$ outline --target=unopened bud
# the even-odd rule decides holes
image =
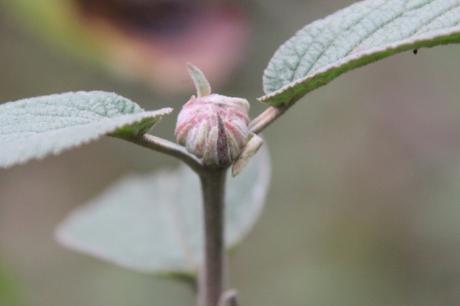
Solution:
[[[177,142],[185,147],[191,153],[202,159],[205,165],[221,167],[229,166],[238,157],[248,141],[249,131],[248,125],[249,121],[248,113],[249,111],[249,102],[245,99],[225,96],[217,94],[211,94],[211,87],[203,72],[192,64],[188,64],[187,68],[196,88],[197,93],[197,97],[193,96],[190,99],[183,107],[178,117],[175,133]]]
[[[225,96],[217,94],[211,94],[205,96],[193,97],[184,105],[178,117],[175,133],[176,137],[178,143],[184,145],[189,152],[201,158],[205,165],[214,165],[220,167],[228,166],[237,159],[248,140],[249,131],[248,127],[249,121],[248,113],[249,109],[249,102],[245,99]]]

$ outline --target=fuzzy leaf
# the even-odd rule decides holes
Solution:
[[[95,91],[91,92],[79,92],[59,94],[25,99],[0,105],[0,169],[23,163],[33,159],[40,159],[51,154],[55,155],[67,150],[92,141],[109,134],[120,137],[142,133],[154,125],[162,116],[171,112],[170,108],[147,112],[130,100],[112,93]]]
[[[58,241],[69,248],[104,259],[119,265],[142,272],[157,273],[174,273],[190,275],[196,273],[196,268],[202,257],[202,214],[200,189],[198,177],[184,166],[174,171],[167,171],[141,176],[137,175],[124,178],[109,188],[99,196],[74,212],[58,227],[56,234]],[[227,247],[235,246],[246,234],[256,221],[263,208],[268,187],[270,172],[270,166],[267,152],[262,150],[250,163],[246,169],[236,178],[229,178],[226,209]]]
[[[309,24],[298,32],[278,49],[265,70],[263,80],[265,95],[258,100],[275,106],[283,104],[292,104],[309,92],[328,83],[340,75],[348,71],[400,52],[421,48],[460,42],[460,0],[368,0],[358,2],[327,17]]]

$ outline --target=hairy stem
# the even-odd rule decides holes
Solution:
[[[148,134],[143,134],[143,135],[127,138],[122,138],[124,139],[155,151],[163,153],[177,158],[181,160],[191,167],[196,173],[201,174],[205,171],[204,170],[201,160],[192,154],[187,151],[184,147],[162,138]]]
[[[217,306],[220,298],[224,289],[224,231],[225,189],[226,173],[227,169],[219,169],[215,170],[209,170],[200,176],[202,189],[204,210],[204,218],[205,226],[204,230],[205,238],[205,246],[204,263],[200,292],[200,306]]]
[[[257,134],[261,132],[277,119],[283,115],[292,105],[293,104],[290,104],[286,106],[272,107],[274,106],[269,107],[250,122],[250,131]]]

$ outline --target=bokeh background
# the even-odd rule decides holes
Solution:
[[[459,96],[460,45],[418,50],[418,54],[404,53],[349,73],[306,97],[264,134],[272,155],[273,175],[267,207],[257,225],[231,258],[232,285],[238,288],[242,305],[413,306],[458,305],[460,298],[460,106]],[[119,177],[132,172],[144,172],[177,165],[175,160],[108,138],[54,158],[0,171],[0,306],[100,306],[145,305],[172,306],[195,305],[191,289],[173,281],[135,273],[62,248],[53,239],[53,228],[73,209],[93,197]],[[22,1],[20,10],[14,0],[1,0],[0,5],[0,102],[63,91],[99,89],[118,92],[151,109],[167,106],[179,107],[191,93],[180,69],[172,77],[161,64],[168,53],[157,53],[143,65],[155,73],[155,78],[146,77],[123,57],[112,57],[90,50],[78,51],[91,43],[74,39],[72,35],[53,37],[56,33],[38,26],[44,22],[37,7],[50,8],[60,1]],[[148,40],[147,34],[153,27],[152,47],[141,55],[174,44],[199,49],[204,46],[209,54],[229,49],[227,65],[220,65],[207,56],[200,59],[205,66],[216,71],[212,79],[216,90],[224,94],[249,97],[254,115],[264,108],[254,99],[262,94],[261,77],[263,69],[277,47],[303,25],[348,5],[354,1],[294,0],[252,0],[231,3],[241,11],[231,21],[238,30],[232,40],[218,42],[226,47],[201,43],[210,25],[205,23],[190,37],[183,33],[195,11],[176,11],[184,0],[155,13],[162,23],[149,22],[149,15],[141,11],[140,22],[128,34]],[[92,40],[109,46],[108,34],[86,19],[81,24],[89,33],[98,32]],[[171,116],[157,126],[156,133],[172,139],[174,120]],[[181,65],[191,55],[186,52],[168,61]],[[103,11],[124,0],[104,0]],[[128,20],[138,20],[134,8]],[[162,75],[170,78],[165,86],[160,80]],[[195,4],[208,6],[209,0]]]

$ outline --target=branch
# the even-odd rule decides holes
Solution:
[[[201,160],[192,154],[187,151],[184,147],[176,144],[168,140],[155,136],[148,134],[139,135],[139,136],[123,138],[124,139],[131,142],[152,150],[166,154],[177,158],[181,160],[191,167],[193,170],[199,174],[203,174],[203,166]]]

